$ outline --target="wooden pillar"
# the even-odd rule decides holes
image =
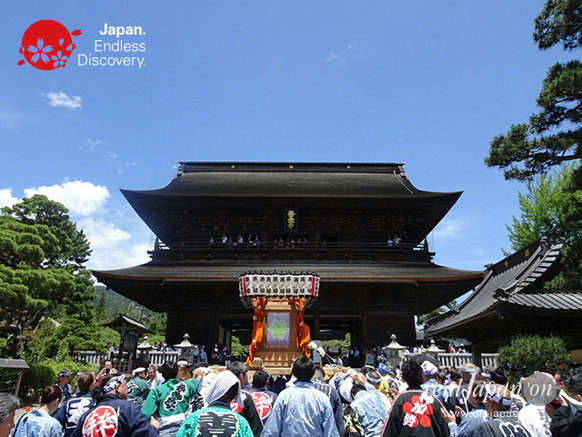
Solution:
[[[481,349],[480,345],[475,345],[473,342],[472,347],[472,360],[475,365],[481,368],[482,368],[482,360]]]
[[[14,395],[17,396],[18,396],[19,391],[21,383],[24,370],[25,369],[20,369],[18,375],[15,390]]]
[[[367,309],[363,308],[361,314],[361,340],[364,344],[364,346],[368,347],[368,320]]]
[[[165,336],[165,342],[168,342],[171,337],[173,333],[172,328],[172,321],[174,314],[173,312],[168,312],[167,315],[166,325]]]
[[[313,331],[311,336],[312,338],[317,340],[321,338],[320,335],[320,318],[319,309],[316,309],[314,312],[313,327]]]
[[[218,343],[219,339],[219,338],[220,316],[219,311],[215,309],[214,318],[214,322],[213,343]]]

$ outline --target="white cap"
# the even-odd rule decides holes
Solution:
[[[424,361],[421,365],[423,372],[424,375],[434,375],[438,373],[438,369],[435,365],[428,361]]]
[[[138,367],[132,371],[133,376],[139,375],[138,374],[146,371],[147,370],[143,367]]]

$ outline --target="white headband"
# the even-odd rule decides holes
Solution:
[[[486,394],[495,402],[502,405],[507,406],[511,406],[511,399],[501,397],[496,393],[495,392],[494,386],[490,384],[486,384],[485,387]]]
[[[106,393],[110,392],[114,390],[122,384],[125,379],[125,375],[124,374],[120,374],[120,375],[109,380],[107,384],[103,387],[103,392]]]
[[[369,373],[368,375],[367,373],[366,377],[367,381],[372,384],[380,384],[382,382],[382,378],[381,377],[376,379],[372,378]]]

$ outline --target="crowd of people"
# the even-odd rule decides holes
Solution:
[[[294,360],[291,375],[274,377],[265,370],[260,359],[256,359],[251,368],[238,361],[230,363],[225,369],[202,362],[194,364],[184,359],[167,362],[158,369],[154,366],[135,368],[130,376],[119,373],[108,361],[96,376],[87,371],[77,375],[77,390],[72,392],[67,371],[60,372],[58,383],[44,388],[40,398],[40,406],[20,416],[14,425],[15,412],[20,406],[19,399],[9,394],[0,394],[0,437],[29,437],[61,436],[88,437],[171,437],[316,437],[436,436],[477,437],[501,436],[505,437],[582,436],[582,368],[556,374],[537,373],[511,388],[504,373],[498,369],[482,370],[469,361],[459,368],[439,368],[438,362],[418,357],[407,359],[399,367],[380,362],[377,367],[367,365],[361,368],[333,368],[334,375],[326,375],[321,367],[304,355]],[[532,381],[547,381],[536,391]]]

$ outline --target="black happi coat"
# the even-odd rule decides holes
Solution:
[[[449,427],[443,418],[440,410],[444,408],[439,400],[430,393],[420,390],[409,390],[400,394],[395,398],[390,415],[384,427],[382,437],[449,437]]]

